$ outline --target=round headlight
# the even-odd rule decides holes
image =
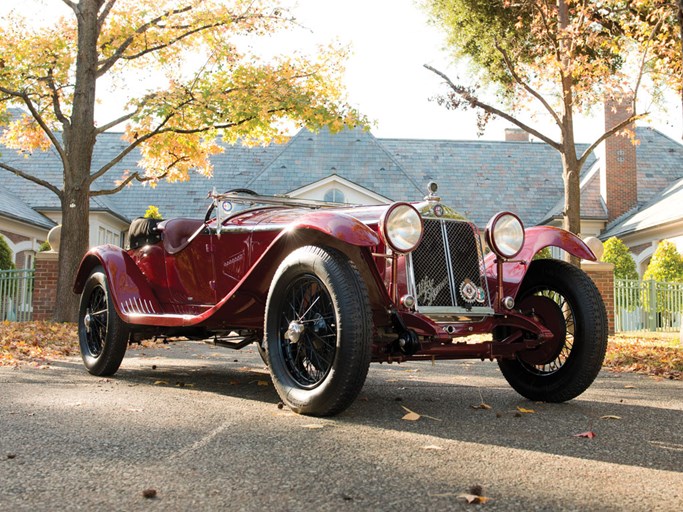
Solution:
[[[521,220],[515,215],[509,212],[502,212],[495,215],[490,221],[486,229],[486,240],[489,246],[496,255],[503,258],[508,259],[512,258],[520,252],[523,246],[525,237],[524,230]]]
[[[410,252],[416,248],[422,238],[423,228],[422,218],[414,207],[406,203],[395,203],[387,210],[380,220],[380,230],[384,239],[385,243],[395,251],[401,253],[406,253]]]

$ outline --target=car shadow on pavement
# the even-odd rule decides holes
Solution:
[[[477,443],[680,472],[683,467],[683,429],[680,424],[682,383],[660,382],[647,377],[625,376],[604,372],[587,392],[579,398],[561,404],[537,403],[524,399],[509,387],[493,363],[449,361],[432,366],[427,363],[414,363],[398,366],[372,365],[362,393],[348,410],[333,418],[324,418],[326,424],[345,426],[355,425],[417,433],[446,441]],[[134,385],[158,386],[198,391],[260,402],[267,408],[283,408],[266,367],[252,348],[237,353],[189,346],[172,354],[142,351],[113,378]],[[420,416],[413,422],[403,418],[410,411]]]

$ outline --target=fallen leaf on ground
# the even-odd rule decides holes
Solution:
[[[324,428],[324,425],[320,424],[307,424],[302,426],[304,427],[302,428],[313,429],[320,429]]]
[[[421,447],[425,450],[432,451],[442,451],[446,449],[442,447],[437,445],[428,445]]]
[[[142,491],[142,493],[144,498],[151,499],[155,498],[157,495],[157,491],[154,489],[146,489]]]
[[[489,410],[493,408],[491,406],[483,402],[477,405],[471,405],[469,406],[473,409],[478,409]]]
[[[575,437],[586,438],[587,438],[591,439],[596,437],[596,435],[595,433],[591,431],[581,433],[572,435]]]
[[[456,497],[458,498],[465,499],[468,503],[469,504],[481,504],[485,503],[491,499],[491,498],[486,497],[472,494],[461,494]]]
[[[607,420],[618,420],[623,419],[619,416],[613,415],[605,415],[600,418],[600,419]]]
[[[411,421],[416,421],[420,419],[421,415],[413,411],[412,411],[406,407],[402,406],[403,409],[407,411],[407,415],[406,413],[402,418],[402,420]]]
[[[526,414],[534,414],[536,410],[523,408],[519,406],[517,406],[517,410],[521,413]]]
[[[168,385],[168,381],[160,380],[158,380],[154,382],[154,385]]]
[[[632,385],[626,385],[625,384],[624,389],[636,389],[636,387]]]

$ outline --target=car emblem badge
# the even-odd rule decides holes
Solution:
[[[223,201],[221,205],[222,208],[225,213],[230,212],[233,208],[233,206],[231,202],[229,201]]]
[[[481,287],[478,288],[478,292],[477,301],[480,303],[484,303],[486,298],[485,290]]]
[[[444,210],[442,205],[438,204],[436,205],[434,205],[433,210],[434,215],[437,217],[442,217],[444,214]]]
[[[474,284],[470,279],[465,279],[461,284],[459,288],[460,293],[464,300],[469,303],[474,302],[478,298],[479,294],[478,288]]]

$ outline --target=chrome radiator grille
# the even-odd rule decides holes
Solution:
[[[416,300],[416,309],[426,314],[471,314],[476,313],[487,314],[491,313],[489,292],[485,275],[481,242],[477,229],[468,222],[442,219],[424,219],[424,234],[420,246],[411,253],[408,262],[409,287]]]

